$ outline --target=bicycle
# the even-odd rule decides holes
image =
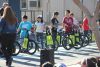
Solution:
[[[67,35],[65,36],[64,34],[62,37],[62,30],[61,28],[60,34],[60,36],[58,32],[57,37],[55,41],[55,45],[53,42],[52,37],[50,33],[48,34],[46,34],[46,39],[47,37],[46,41],[47,39],[47,47],[49,45],[49,48],[52,48],[56,51],[60,45],[61,43],[63,47],[68,50],[72,48],[68,46],[72,44],[72,42],[71,38]],[[56,47],[51,47],[54,46]],[[66,40],[68,41],[65,41]],[[49,41],[49,44],[48,43]],[[65,44],[65,42],[66,42],[66,43]],[[65,48],[65,46],[66,46],[66,47]]]
[[[21,48],[19,43],[16,41],[14,43],[14,48],[12,50],[13,53],[12,56],[17,56],[19,53]],[[0,52],[2,52],[1,48],[0,47]],[[0,45],[1,47],[1,43]],[[3,56],[3,55],[2,54],[2,56]]]
[[[83,32],[79,32],[80,37],[82,40],[82,47],[84,47],[88,45],[89,45],[89,37],[84,35]]]
[[[29,38],[29,31],[27,30],[28,35],[24,38],[24,42],[25,42],[26,39],[27,43],[25,44],[26,43],[20,43],[21,40],[23,40],[23,38],[21,38],[17,39],[17,41],[20,45],[21,50],[20,48],[19,51],[20,52],[15,55],[18,55],[20,53],[24,53],[31,54],[31,55],[35,53],[39,46],[38,46],[36,41]]]
[[[89,42],[92,42],[92,30],[89,30],[87,35],[89,39]]]
[[[75,49],[80,49],[82,46],[83,42],[82,42],[82,38],[80,38],[80,35],[78,31],[73,33],[71,37],[73,37],[71,38],[73,42],[73,44],[72,47],[74,47]],[[73,38],[73,39],[72,38]]]
[[[63,44],[61,45],[67,50],[69,50],[74,47],[76,49],[80,49],[81,48],[82,40],[79,35],[79,33],[74,33],[73,31],[70,33],[63,33],[63,35],[59,37],[61,38],[60,41],[61,39],[60,44]],[[62,36],[63,36],[63,37],[62,38]],[[63,43],[61,43],[61,42],[62,42]]]
[[[67,34],[63,32],[63,35],[61,31],[60,33],[61,34],[57,36],[60,37],[56,39],[60,39],[58,41],[60,45],[61,43],[63,47],[67,50],[69,50],[74,47],[76,49],[80,49],[80,48],[89,44],[89,38],[81,33],[80,32],[79,30],[77,33],[67,33]],[[58,48],[57,46],[56,50]],[[72,37],[73,37],[73,38],[72,39]],[[58,44],[58,46],[59,46],[59,45]]]
[[[15,40],[13,52],[12,56],[17,56],[20,52],[21,48],[20,44],[16,41]]]
[[[70,37],[70,33],[67,34],[63,32],[63,34],[61,38],[62,45],[66,50],[70,50],[73,46],[72,47],[73,43],[73,42],[71,38]]]
[[[53,41],[52,39],[52,35],[49,33],[48,35],[46,32],[45,39],[45,44],[47,49],[50,48],[51,49],[52,48],[55,52],[58,48],[59,43],[58,43],[57,39]]]
[[[30,35],[29,31],[30,32],[32,32],[27,30],[28,35],[24,38],[24,41],[27,40],[27,44],[21,44],[20,42],[21,48],[20,52],[22,53],[26,53],[31,55],[34,54],[38,49],[39,51],[40,46],[39,45],[40,43],[38,41],[34,40],[29,37]],[[16,40],[19,41],[21,40],[18,40],[23,38],[19,38],[19,39]],[[47,41],[44,41],[44,44],[47,44],[45,42]]]

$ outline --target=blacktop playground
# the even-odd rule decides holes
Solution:
[[[56,51],[55,52],[55,56],[54,54],[55,58],[55,63],[59,64],[62,63],[66,64],[67,66],[68,67],[79,67],[81,66],[75,64],[77,63],[83,59],[84,58],[94,56],[100,56],[100,52],[97,47],[96,44],[97,43],[92,43],[87,46],[77,50],[73,48],[74,49],[68,50],[66,50],[62,47],[61,47]],[[34,55],[30,55],[21,53],[17,56],[12,57],[14,58],[13,61],[12,66],[15,67],[41,67],[39,66],[40,64],[40,53],[38,50]],[[0,67],[6,67],[4,58],[0,58]]]

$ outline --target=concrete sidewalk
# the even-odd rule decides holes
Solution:
[[[55,63],[63,63],[67,65],[68,66],[73,67],[71,66],[75,64],[84,58],[94,56],[100,56],[100,52],[99,52],[98,48],[97,48],[95,43],[91,43],[91,44],[78,50],[74,49],[74,48],[70,50],[66,50],[62,47],[59,48],[58,51],[55,52]],[[14,60],[12,66],[16,67],[20,66],[18,67],[41,67],[39,66],[40,64],[40,52],[37,52],[33,55],[29,55],[20,53],[19,55],[14,57]],[[0,66],[2,67],[6,67],[5,64],[5,60],[2,58],[0,58]]]

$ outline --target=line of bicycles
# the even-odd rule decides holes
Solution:
[[[73,33],[68,33],[70,34],[65,33],[61,30],[62,31],[58,32],[57,37],[55,41],[52,40],[52,35],[51,34],[46,32],[45,34],[44,32],[44,42],[43,40],[45,47],[44,49],[50,49],[51,48],[56,51],[58,48],[58,47],[62,47],[66,49],[67,50],[69,50],[73,48],[78,49],[79,49],[88,45],[89,45],[89,44],[92,40],[92,32],[90,31],[86,37],[83,32],[82,34],[80,31],[76,33],[75,32]],[[40,49],[40,48],[39,44],[41,44],[34,39],[32,39],[29,37],[29,33],[27,37],[28,40],[26,45],[23,44],[24,43],[19,43],[20,40],[19,39],[21,38],[17,38],[15,43],[14,44],[15,47],[14,50],[13,56],[15,56],[19,54],[20,53],[25,53],[33,55],[36,51]],[[24,49],[23,46],[24,45]]]

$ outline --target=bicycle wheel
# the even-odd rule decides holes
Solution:
[[[92,42],[92,32],[89,32],[88,34],[89,42]]]
[[[13,52],[12,56],[13,54],[13,56],[17,56],[19,53],[21,49],[21,48],[20,44],[16,41],[14,44],[14,49],[12,50]]]
[[[87,36],[81,35],[82,43],[82,47],[84,47],[88,45],[89,45],[89,38]]]
[[[80,49],[81,48],[83,43],[81,38],[80,37],[79,41],[76,41],[74,47],[76,49]]]
[[[27,46],[28,53],[30,54],[34,54],[36,52],[37,48],[37,43],[35,41],[31,40],[30,40]]]
[[[70,50],[72,47],[73,42],[72,42],[71,38],[67,37],[64,37],[62,40],[62,45],[66,50]]]

